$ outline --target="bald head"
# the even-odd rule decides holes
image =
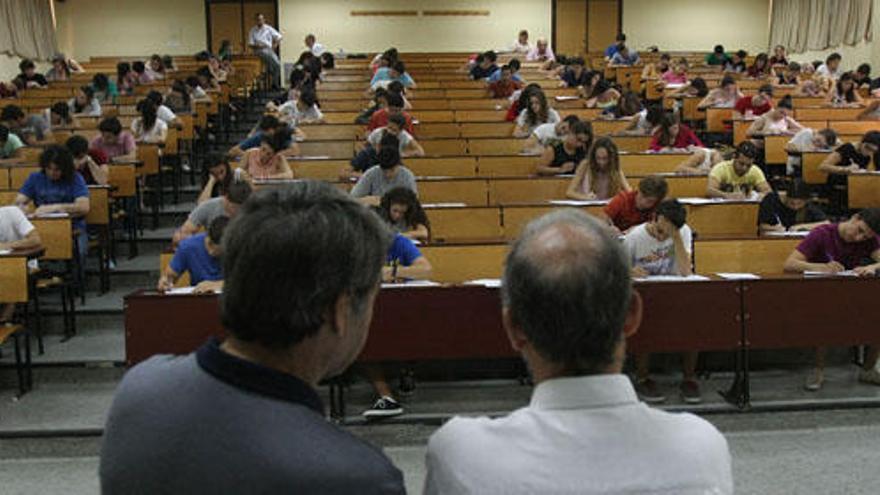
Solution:
[[[630,286],[629,265],[618,240],[609,235],[604,225],[589,215],[576,210],[559,210],[531,222],[513,246],[507,259],[502,288],[503,304],[509,313],[511,324],[520,329],[541,356],[576,374],[600,373],[612,363],[615,349],[620,342],[630,300]]]

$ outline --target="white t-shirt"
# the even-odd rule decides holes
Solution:
[[[374,130],[368,135],[367,140],[375,150],[378,150],[380,143],[385,131],[385,126]],[[413,138],[407,131],[401,130],[397,135],[399,142],[399,151],[402,152],[409,146]]]
[[[539,125],[535,128],[532,134],[538,141],[541,145],[546,146],[552,142],[558,140],[559,138],[556,131],[556,123],[547,123]]]
[[[174,113],[170,108],[163,104],[157,108],[157,114],[158,120],[162,121],[167,124],[172,122],[176,117]]]
[[[164,143],[167,136],[168,125],[162,120],[157,118],[153,128],[149,130],[143,130],[142,117],[138,117],[132,121],[131,130],[135,138],[140,141],[147,143]]]
[[[514,40],[510,48],[510,52],[521,54],[528,54],[532,47],[528,42],[524,44],[520,43],[518,39]]]
[[[255,26],[250,30],[248,39],[250,45],[257,45],[264,49],[271,49],[274,41],[279,40],[282,38],[281,34],[271,26],[265,23],[262,27]]]
[[[787,143],[799,151],[808,151],[812,149],[812,140],[814,136],[814,130],[810,128],[806,128],[796,133]],[[787,162],[787,169],[791,171],[796,167],[801,165],[801,157],[798,155],[789,155]]]
[[[545,123],[554,124],[558,123],[561,119],[560,116],[556,110],[548,107],[548,117]],[[523,109],[520,113],[518,117],[516,122],[518,126],[523,127],[527,126],[527,109]],[[532,131],[544,123],[540,123],[535,126],[531,128]]]
[[[281,116],[281,120],[292,125],[299,125],[308,121],[319,121],[324,117],[317,105],[312,105],[312,107],[301,112],[298,108],[295,100],[289,100],[277,108]]]
[[[828,66],[823,63],[816,70],[816,75],[835,80],[839,79],[842,72],[839,66],[837,70],[832,72]]]
[[[639,266],[651,275],[675,275],[675,256],[673,239],[669,238],[663,241],[659,241],[647,232],[647,224],[641,224],[631,229],[624,237],[623,243],[633,267]],[[685,224],[679,230],[686,251],[689,257],[692,236],[691,229]]]
[[[5,206],[0,208],[0,242],[6,243],[18,241],[23,239],[35,228],[27,218],[21,209],[16,206]]]

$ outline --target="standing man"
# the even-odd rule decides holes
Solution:
[[[630,266],[620,242],[597,220],[578,210],[559,210],[529,223],[507,256],[501,290],[503,325],[513,348],[522,355],[536,384],[529,405],[495,420],[485,417],[455,417],[435,432],[428,443],[426,489],[427,495],[473,493],[516,494],[575,493],[631,494],[638,493],[707,493],[726,495],[733,493],[730,453],[725,439],[713,425],[695,415],[660,411],[639,401],[630,381],[622,374],[627,338],[637,331],[642,317],[642,299],[631,287]]]
[[[120,384],[107,418],[100,464],[101,491],[105,494],[201,493],[222,494],[262,493],[335,494],[347,493],[392,495],[405,493],[402,475],[380,450],[327,420],[317,388],[321,381],[345,371],[363,350],[391,236],[379,217],[335,187],[317,180],[261,190],[250,199],[223,235],[223,293],[219,301],[221,322],[228,335],[224,341],[212,339],[187,356],[158,355],[130,369]]]
[[[250,31],[248,39],[249,45],[253,50],[263,61],[270,76],[273,89],[278,89],[281,85],[281,65],[279,57],[275,51],[279,46],[282,36],[277,30],[265,22],[265,18],[263,14],[256,14],[256,20],[257,24]]]

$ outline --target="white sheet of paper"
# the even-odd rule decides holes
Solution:
[[[724,201],[723,199],[707,198],[691,197],[689,198],[679,198],[678,201],[683,204],[690,205],[697,205],[712,204],[719,203]]]
[[[190,286],[186,287],[175,287],[165,291],[165,295],[186,295],[193,294],[194,290],[194,286]]]
[[[443,203],[423,203],[422,206],[424,208],[459,208],[466,207],[466,203],[454,202],[447,202]]]
[[[646,277],[633,279],[633,280],[644,282],[673,282],[696,281],[706,281],[710,280],[708,277],[700,275],[679,276],[671,275],[655,275]]]
[[[845,270],[840,272],[834,273],[814,271],[806,271],[803,273],[805,277],[856,277],[859,275],[857,273],[851,270]]]
[[[12,253],[12,250],[10,249],[0,249],[0,255],[6,255]]]
[[[500,288],[501,284],[501,279],[477,279],[466,282],[465,285],[478,285],[483,286],[489,288]]]
[[[763,235],[773,237],[796,238],[805,238],[809,233],[808,231],[796,232],[791,232],[785,231],[787,232],[769,232]]]
[[[69,216],[67,213],[61,212],[54,212],[50,213],[41,213],[34,216],[37,218],[65,218]]]
[[[761,278],[757,275],[752,273],[720,273],[720,271],[717,275],[722,278],[726,280],[757,280]]]
[[[570,101],[577,100],[581,97],[577,96],[569,95],[558,95],[554,97],[556,101]]]
[[[442,285],[436,282],[424,280],[415,280],[411,281],[397,283],[384,283],[380,286],[384,289],[389,288],[401,288],[424,287],[437,287]]]
[[[301,156],[294,159],[303,160],[319,160],[330,159],[330,156]]]
[[[564,206],[583,206],[604,205],[608,204],[608,200],[549,200],[549,204]]]

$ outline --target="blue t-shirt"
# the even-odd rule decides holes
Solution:
[[[84,197],[89,198],[89,192],[85,181],[79,172],[74,173],[73,180],[69,182],[53,181],[41,171],[37,171],[30,174],[18,192],[34,201],[35,206],[63,203],[61,204],[74,203],[77,198]],[[72,226],[79,229],[84,229],[86,225],[84,217],[73,219]]]
[[[487,82],[491,83],[500,80],[502,72],[501,68],[498,68],[487,78]],[[512,80],[519,82],[523,82],[522,76],[518,73],[514,73],[512,76]]]
[[[170,263],[170,268],[179,275],[189,271],[191,284],[194,286],[205,280],[212,281],[223,280],[222,270],[218,259],[210,255],[205,246],[206,233],[201,233],[181,241]]]
[[[381,81],[390,81],[394,80],[390,73],[391,69],[387,67],[382,67],[377,70],[369,84],[372,86]],[[405,72],[396,79],[405,87],[411,87],[414,83],[414,81],[407,71]]]
[[[402,266],[411,266],[414,261],[422,256],[421,252],[411,240],[404,236],[398,233],[396,234],[393,242],[388,252],[387,259],[387,263],[391,264],[395,262]]]
[[[242,141],[238,146],[242,151],[246,151],[250,149],[256,148],[260,146],[262,141],[263,135],[263,131],[256,131],[252,136],[248,137]]]
[[[619,51],[619,47],[617,43],[615,41],[615,43],[607,47],[604,53],[605,57],[607,58],[611,58]]]

